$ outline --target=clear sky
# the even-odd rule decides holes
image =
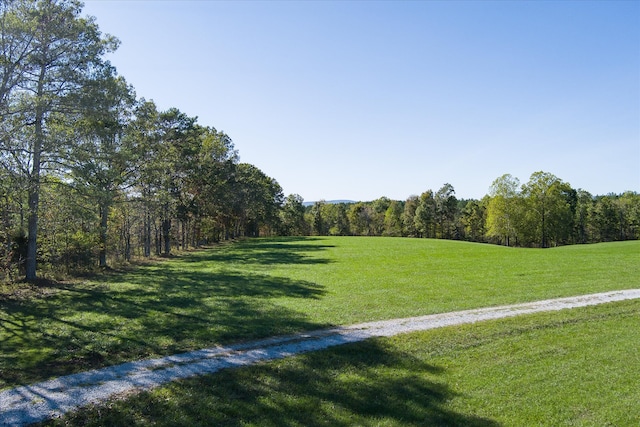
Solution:
[[[95,16],[100,29],[121,39],[121,47],[108,58],[142,98],[153,99],[162,110],[174,107],[231,136],[243,162],[251,163],[279,182],[286,194],[297,193],[307,201],[339,199],[371,200],[384,196],[397,200],[451,183],[458,198],[483,198],[494,179],[508,172],[525,184],[534,171],[551,172],[574,187],[598,194],[640,191],[640,1],[412,1],[408,2],[360,1],[134,1],[86,0],[83,14]]]

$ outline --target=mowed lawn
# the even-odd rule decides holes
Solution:
[[[45,424],[65,426],[178,426],[470,426],[475,427],[528,426],[638,426],[640,418],[640,301],[635,300],[553,312],[536,314],[414,333],[389,338],[373,339],[245,368],[222,371],[217,374],[179,381],[149,392],[87,408]]]
[[[259,239],[224,245],[85,281],[26,288],[24,284],[1,288],[0,297],[0,389],[97,367],[227,343],[363,321],[403,317],[605,291],[640,287],[640,242],[626,242],[545,249],[520,249],[461,242],[419,239],[334,237],[318,238]]]

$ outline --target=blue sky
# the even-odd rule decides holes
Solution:
[[[373,200],[382,196],[400,200],[451,182],[458,198],[482,198],[495,178],[509,172],[525,184],[534,171],[550,172],[574,186],[598,194],[640,191],[640,1],[561,1],[557,2],[423,1],[400,2],[336,1],[235,2],[215,1],[138,1],[86,0],[83,14],[95,16],[100,29],[121,39],[121,47],[109,58],[142,98],[153,99],[162,110],[175,107],[205,124],[227,133],[233,140],[243,162],[252,163],[279,182],[286,194],[297,193],[308,201],[323,199]]]

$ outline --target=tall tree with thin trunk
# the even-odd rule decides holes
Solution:
[[[160,206],[162,246],[162,251],[165,256],[170,255],[171,247],[171,231],[173,227],[173,219],[180,215],[184,220],[184,214],[180,214],[188,209],[189,198],[186,193],[190,174],[196,169],[201,145],[202,128],[196,125],[196,117],[190,117],[174,108],[159,114],[159,137],[158,156],[155,160],[155,166],[158,170],[156,193]]]
[[[117,196],[131,180],[135,163],[133,156],[132,140],[124,137],[126,128],[134,101],[133,89],[110,68],[104,67],[102,72],[84,86],[81,100],[87,104],[84,113],[73,122],[73,138],[68,150],[69,155],[66,161],[70,168],[74,186],[92,200],[98,209],[100,229],[99,236],[99,267],[107,267],[107,253],[108,219]]]
[[[117,47],[117,42],[111,37],[102,37],[94,20],[80,17],[82,3],[76,0],[42,0],[37,2],[29,1],[10,1],[3,3],[3,22],[10,22],[20,16],[22,23],[13,38],[3,40],[5,52],[25,52],[14,56],[16,61],[11,66],[13,71],[5,70],[11,75],[2,77],[7,81],[16,81],[10,93],[0,94],[6,107],[3,115],[12,117],[13,122],[20,125],[19,138],[13,138],[10,144],[2,144],[18,161],[27,180],[28,196],[28,236],[26,262],[26,279],[32,281],[36,279],[37,232],[40,189],[44,175],[54,169],[60,154],[61,139],[65,133],[57,129],[61,116],[78,113],[77,93],[94,71],[104,66],[103,54]]]
[[[159,121],[159,113],[154,102],[141,99],[134,110],[134,119],[129,123],[125,137],[134,148],[134,154],[137,161],[137,173],[135,189],[141,203],[143,228],[142,236],[143,255],[147,258],[151,256],[152,240],[152,229],[155,218],[156,202],[154,197],[158,171],[155,165],[155,159],[159,156],[158,150],[160,138]]]

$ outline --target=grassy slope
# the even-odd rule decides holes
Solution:
[[[109,276],[90,282],[37,289],[36,296],[0,296],[0,389],[77,371],[148,357],[207,347],[215,344],[376,319],[400,317],[611,290],[640,287],[640,241],[538,250],[520,249],[447,241],[383,238],[308,238],[259,240],[224,246]]]
[[[274,275],[285,275],[290,278],[310,280],[323,286],[326,293],[322,298],[314,301],[283,299],[277,303],[289,308],[308,310],[311,321],[346,324],[368,320],[410,316],[486,306],[512,303],[610,290],[640,287],[640,242],[632,242],[555,248],[546,250],[512,248],[453,241],[406,239],[397,238],[329,238],[316,241],[316,245],[326,246],[324,250],[306,254],[306,263],[318,262],[311,270],[305,264],[287,265],[269,265],[259,271]]]
[[[628,301],[600,306],[538,314],[416,333],[385,339],[377,339],[218,374],[177,382],[149,393],[81,411],[55,423],[59,425],[156,425],[160,426],[181,425],[199,426],[218,425],[291,426],[420,426],[424,425],[457,426],[632,426],[640,422],[640,388],[640,330],[637,326],[640,315],[640,301]]]

